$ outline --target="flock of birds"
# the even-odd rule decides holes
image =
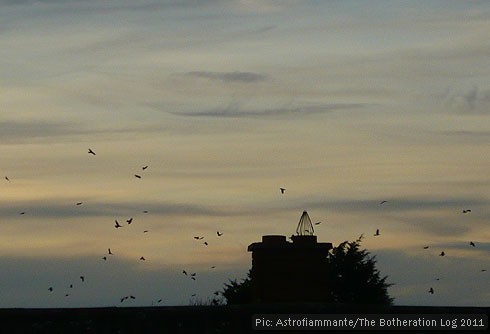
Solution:
[[[116,219],[114,221],[114,228],[118,229],[126,227],[132,224],[134,220],[134,217],[130,217],[123,223]],[[188,276],[191,280],[196,281],[197,277],[197,272],[189,273],[184,269],[181,273],[185,276]],[[104,261],[108,261],[109,257],[114,255],[113,251],[108,247],[107,252],[104,256],[100,258]],[[137,298],[131,294],[122,297],[119,299],[120,303],[130,300],[134,300]],[[194,236],[194,240],[203,241],[203,245],[208,246],[209,242],[203,238],[206,238],[203,236]],[[63,294],[65,297],[69,297],[71,295],[70,291],[74,288],[74,284],[72,283],[68,285],[70,290]],[[97,154],[93,149],[89,148],[87,153],[95,157]],[[57,290],[53,286],[49,286],[47,290],[49,293],[53,293]],[[85,283],[85,278],[84,274],[79,276],[81,283]],[[142,174],[134,174],[135,179],[142,179]],[[217,237],[222,237],[224,233],[220,231],[216,231]],[[141,167],[142,172],[148,169],[149,165],[145,165]],[[84,205],[84,202],[80,201],[75,203],[76,206],[80,206]],[[158,304],[162,303],[165,299],[161,298],[155,301]],[[146,261],[145,256],[140,256],[138,261]],[[7,182],[11,182],[11,179],[7,176],[3,177]],[[22,211],[18,213],[21,215],[25,215],[27,211]],[[198,294],[194,293],[190,296],[195,298]],[[144,215],[150,212],[147,210],[143,210]],[[150,230],[143,230],[143,233],[148,233]],[[214,269],[217,267],[214,265],[209,268]],[[152,306],[154,303],[152,301]]]
[[[375,233],[372,235],[376,237],[380,236],[380,230],[378,229],[376,229]],[[470,213],[473,211],[470,209],[463,209],[462,212],[464,214]],[[428,291],[429,294],[434,294],[435,292],[433,287],[430,287]],[[473,241],[469,241],[469,245],[472,247],[476,247],[476,245]],[[441,251],[438,255],[442,257],[446,255],[445,251]],[[387,200],[383,200],[378,204],[382,205],[389,202]],[[430,248],[430,246],[427,245],[422,247],[424,248],[422,249],[426,250]],[[485,272],[488,270],[484,269],[481,269],[481,272]],[[436,281],[439,281],[440,279],[441,278],[436,278]]]
[[[132,224],[133,222],[133,217],[130,217],[124,221],[127,224],[123,224],[117,219],[115,219],[114,229],[119,229]],[[182,270],[182,274],[195,282],[197,278],[197,273],[195,272],[189,273],[186,269]],[[197,241],[201,241],[203,245],[208,246],[209,244],[205,237],[199,235],[192,237]],[[133,295],[127,295],[120,298],[120,304],[128,300],[134,300],[137,298]],[[107,261],[109,257],[115,255],[109,247],[106,254],[102,258],[103,261]],[[380,229],[377,229],[373,235],[375,237],[381,236]],[[279,187],[280,194],[284,195],[287,188]],[[88,154],[96,156],[96,152],[90,148],[88,150]],[[467,214],[472,212],[471,209],[463,209],[461,213]],[[433,287],[429,287],[428,294],[434,294],[435,292]],[[81,283],[85,283],[85,275],[79,276]],[[142,174],[134,174],[134,178],[140,179],[142,178]],[[380,205],[384,205],[390,201],[384,200],[378,203]],[[55,289],[49,285],[48,292],[53,293]],[[140,167],[143,172],[148,169],[148,165]],[[217,231],[216,233],[217,237],[223,236],[223,232]],[[472,240],[468,243],[472,247],[476,247],[476,245]],[[441,251],[438,255],[442,257],[446,255],[445,251]],[[80,201],[75,203],[76,206],[82,206],[84,203]],[[145,256],[140,256],[139,261],[146,261]],[[164,299],[158,299],[155,303],[161,303]],[[64,297],[69,297],[71,293],[66,292]],[[5,180],[9,182],[11,181],[9,177],[5,176]],[[70,284],[68,288],[73,289],[74,284]],[[423,249],[426,250],[430,248],[429,246],[424,246]],[[18,214],[23,215],[27,212],[23,211]],[[148,233],[150,230],[144,230],[143,233]],[[315,223],[315,225],[321,224],[321,221]],[[486,269],[481,269],[481,272],[486,272]],[[148,213],[148,211],[144,209],[143,213]],[[216,266],[211,266],[210,269],[216,268]],[[217,295],[220,293],[216,292],[213,294]],[[195,293],[190,296],[195,297]],[[438,277],[436,280],[440,280]]]

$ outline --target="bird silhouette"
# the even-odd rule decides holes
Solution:
[[[159,303],[163,302],[162,301],[162,299],[160,299],[156,302]]]
[[[440,251],[442,252],[438,255],[441,256],[445,256],[445,252],[444,251]]]
[[[110,248],[108,248],[108,253],[109,255],[113,255],[113,253],[112,253]]]
[[[85,281],[85,277],[83,276],[84,275],[80,276],[81,281],[84,282]]]
[[[205,238],[201,236],[200,236],[194,236],[194,239],[199,240],[201,240]]]
[[[431,287],[428,292],[431,294],[434,294],[434,289]]]
[[[286,190],[285,188],[280,188],[281,195],[282,194],[284,194]]]
[[[428,246],[424,246],[423,249],[428,249],[430,247]]]
[[[149,231],[148,230],[144,230],[143,233],[148,233]]]
[[[475,243],[471,241],[470,240],[470,244],[472,247],[476,247]]]
[[[139,176],[141,175],[135,174],[133,175],[137,178],[140,179],[143,177]]]
[[[373,235],[375,236],[379,236],[379,234],[380,236],[379,229],[377,229],[375,234]]]
[[[220,233],[218,230],[217,232],[217,236],[222,236],[223,234],[224,233]]]
[[[96,154],[93,150],[89,148],[88,151],[88,153],[94,155],[95,157]]]
[[[53,291],[53,287],[49,287],[48,289],[51,293]]]
[[[208,246],[208,242],[204,241],[206,242],[203,242],[204,245]]]
[[[321,221],[317,222],[316,221],[315,225],[318,225],[322,223]]]
[[[140,258],[141,261],[145,261],[145,259],[142,255]]]
[[[77,202],[76,205],[79,206],[83,204],[83,202]]]
[[[21,215],[23,215],[27,212],[24,211],[19,213]]]
[[[471,209],[463,209],[462,213],[470,213],[471,211]]]
[[[119,223],[118,220],[115,220],[115,227],[116,229],[122,227]]]
[[[131,224],[133,220],[132,216],[131,218],[130,218],[127,220],[125,221],[129,224]]]
[[[101,258],[105,261],[107,260],[107,257],[105,256]]]
[[[488,270],[484,269],[481,269],[481,272],[486,272]]]
[[[187,270],[183,270],[182,272],[184,275],[188,275],[189,274],[185,271]]]
[[[190,274],[191,277],[195,277],[196,275],[196,273],[194,273]]]
[[[131,298],[129,299],[134,299],[132,300],[136,299],[133,295],[128,296]]]
[[[68,287],[73,288],[73,284],[69,284],[71,285]]]
[[[195,281],[197,279],[195,277],[191,277],[191,279]]]
[[[384,200],[379,203],[381,205],[388,202],[387,200]]]
[[[5,175],[5,180],[9,181],[10,183],[10,179],[6,176]]]
[[[147,214],[149,211],[148,210],[144,210],[143,213]]]
[[[217,268],[214,266],[209,267],[212,269]]]
[[[142,170],[146,170],[148,167],[148,165],[145,166],[144,167],[143,165]]]

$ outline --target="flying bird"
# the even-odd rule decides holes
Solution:
[[[133,175],[137,178],[140,179],[143,177],[139,176],[141,175],[135,174]]]
[[[85,281],[85,277],[84,276],[80,276],[81,281],[84,282]]]
[[[142,170],[146,170],[148,167],[148,165],[145,166],[144,167],[143,165]]]
[[[23,215],[27,212],[24,211],[19,213],[21,215]]]
[[[201,240],[205,238],[201,236],[200,236],[194,236],[194,239],[199,240]]]
[[[205,245],[208,246],[208,242],[206,241],[202,243]]]
[[[83,204],[83,202],[77,202],[76,205],[79,206]]]
[[[125,221],[129,224],[131,224],[133,220],[132,216],[131,218],[130,218],[127,220]]]
[[[377,229],[375,234],[373,235],[375,236],[379,236],[379,234],[380,236],[379,229]]]
[[[321,221],[317,222],[316,221],[315,225],[318,225],[322,223]]]
[[[212,269],[217,268],[214,266],[209,267]]]
[[[384,200],[379,203],[381,205],[388,202],[387,200]]]
[[[137,299],[132,295],[130,295],[130,298],[134,300],[135,299]]]
[[[471,211],[471,209],[463,209],[462,213],[470,213]]]
[[[191,277],[191,279],[195,281],[197,279],[195,277]]]
[[[144,210],[143,213],[147,214],[148,212],[148,210]]]
[[[122,227],[119,223],[118,220],[115,220],[115,227],[116,229]]]
[[[475,243],[471,241],[470,240],[470,244],[472,247],[476,247]]]
[[[442,252],[438,255],[441,256],[445,256],[445,252],[444,251],[440,251]]]
[[[186,271],[187,270],[183,270],[182,272],[184,275],[188,275]]]
[[[434,289],[431,287],[428,292],[431,294],[434,294]]]
[[[160,299],[156,302],[159,303],[163,302],[162,301],[162,299]]]
[[[282,194],[284,194],[286,190],[285,188],[280,188],[281,195]]]
[[[101,258],[105,261],[107,260],[107,257],[105,256]]]
[[[5,180],[9,181],[10,183],[10,179],[6,176],[5,175]]]
[[[145,259],[142,255],[140,258],[141,261],[145,261]]]
[[[51,293],[53,291],[53,287],[49,287],[48,289]]]
[[[484,269],[481,269],[481,272],[486,272],[488,270]]]
[[[189,276],[194,277],[196,276],[196,273],[193,273]]]
[[[217,236],[222,236],[223,234],[224,233],[220,233],[218,230],[217,232]]]
[[[113,255],[113,253],[112,253],[110,248],[108,248],[108,253],[109,255]]]
[[[144,230],[143,233],[148,233],[149,231],[148,230]]]
[[[88,151],[88,153],[94,155],[95,157],[96,154],[93,150],[89,148]]]
[[[424,246],[423,249],[428,249],[430,247],[428,246]]]

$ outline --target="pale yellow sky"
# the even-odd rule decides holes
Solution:
[[[136,4],[130,1],[0,1],[0,172],[0,260],[10,272],[1,282],[13,292],[2,292],[0,307],[71,306],[113,305],[120,297],[104,293],[91,304],[85,299],[45,299],[45,285],[50,279],[64,285],[59,265],[72,275],[84,268],[97,278],[99,287],[109,284],[111,275],[102,259],[109,247],[115,251],[111,271],[149,282],[138,292],[149,297],[154,293],[168,296],[168,304],[183,304],[189,301],[178,278],[183,266],[197,268],[209,275],[201,290],[203,297],[247,271],[252,262],[245,248],[265,234],[293,234],[302,211],[307,209],[313,221],[323,221],[315,231],[320,241],[337,243],[366,235],[364,246],[377,258],[380,271],[396,284],[391,290],[397,304],[467,305],[466,290],[453,281],[444,283],[446,292],[429,297],[426,292],[434,274],[432,262],[442,260],[437,255],[443,248],[448,255],[446,273],[457,278],[462,268],[477,274],[489,265],[489,186],[490,95],[488,41],[490,6],[485,2],[417,1],[408,8],[403,1],[346,2],[288,1],[185,1],[145,0]],[[474,305],[489,305],[484,295],[490,281],[482,272],[471,291]],[[16,301],[15,294],[29,278],[29,266],[40,266],[42,281],[30,283],[24,295],[33,302]],[[162,279],[175,281],[174,288],[150,287],[159,273]],[[192,237],[203,235],[210,245],[206,246]],[[124,223],[124,228],[114,229],[114,220]],[[382,236],[372,237],[378,227]],[[131,226],[123,222],[133,216]],[[208,269],[215,262],[215,274]],[[429,253],[421,248],[431,244]],[[282,196],[279,187],[288,189]]]

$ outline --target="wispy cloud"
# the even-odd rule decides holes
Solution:
[[[122,217],[140,214],[144,211],[147,211],[153,215],[168,216],[181,216],[185,217],[192,216],[230,216],[241,215],[242,213],[224,208],[212,207],[189,203],[134,201],[129,202],[123,201],[107,201],[95,199],[86,200],[81,206],[76,206],[77,202],[81,201],[80,198],[69,197],[71,198],[53,198],[41,200],[27,200],[23,202],[19,202],[11,203],[7,201],[0,202],[0,206],[1,212],[0,217],[18,217],[20,212],[25,212],[24,218],[31,218],[35,219],[44,218],[65,218],[88,217]]]
[[[468,89],[450,92],[449,91],[445,94],[445,98],[448,105],[452,108],[460,112],[465,113],[488,113],[490,109],[490,89],[483,89],[476,85],[475,85]]]
[[[243,110],[235,106],[230,106],[226,108],[192,112],[176,112],[171,114],[183,116],[196,117],[210,117],[223,118],[227,117],[232,118],[253,118],[270,117],[293,116],[304,116],[314,114],[330,113],[342,110],[349,110],[362,108],[366,106],[366,104],[360,103],[333,103],[331,104],[309,105],[294,107],[296,106],[269,109],[259,110],[258,109],[252,110]]]
[[[263,74],[251,72],[243,72],[239,71],[229,72],[220,72],[198,71],[192,71],[185,74],[185,75],[193,77],[209,79],[214,80],[219,80],[225,82],[239,82],[250,83],[264,81],[266,80],[267,76]]]

